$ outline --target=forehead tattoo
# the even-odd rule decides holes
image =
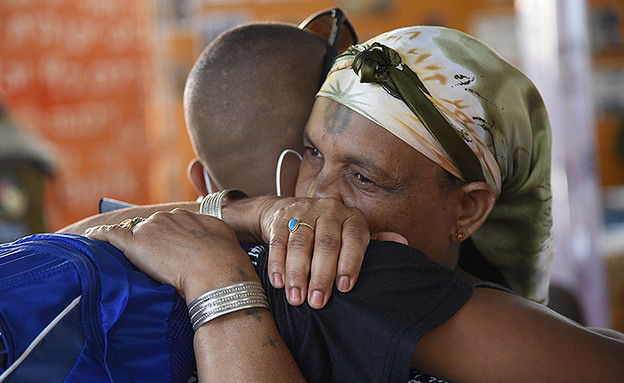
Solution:
[[[337,103],[328,103],[325,108],[323,117],[323,121],[327,132],[333,135],[337,135],[342,133],[348,125],[351,118],[351,114],[348,108],[342,107]]]

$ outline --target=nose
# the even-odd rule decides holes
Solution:
[[[332,197],[342,202],[343,202],[343,195],[342,195],[340,182],[335,178],[321,172],[311,184],[309,190],[309,196],[316,198],[323,198]]]

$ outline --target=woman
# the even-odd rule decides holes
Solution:
[[[479,42],[459,32],[435,27],[412,27],[386,33],[354,49],[336,61],[314,107],[303,139],[307,147],[297,183],[297,199],[259,198],[225,202],[223,218],[239,236],[220,221],[189,213],[157,214],[127,230],[119,226],[104,226],[91,230],[88,235],[114,243],[141,268],[159,280],[174,285],[194,308],[195,298],[235,282],[258,280],[237,240],[269,241],[279,261],[285,252],[307,254],[314,248],[311,275],[336,272],[335,259],[324,260],[338,248],[357,248],[368,242],[366,226],[372,233],[392,233],[433,260],[454,269],[458,266],[461,242],[473,235],[476,248],[500,269],[512,288],[539,301],[544,298],[550,254],[549,129],[542,101],[531,82]],[[591,333],[515,295],[488,288],[476,288],[469,299],[461,301],[451,317],[406,346],[412,366],[449,380],[484,381],[523,381],[548,378],[565,381],[622,378],[623,344]],[[237,379],[248,377],[296,379],[296,367],[266,310],[253,308],[230,313],[198,325],[195,342],[201,378]],[[311,305],[323,306],[329,294],[311,287],[306,293],[307,257],[290,257],[269,268],[269,276],[276,286],[284,283],[279,265],[285,261],[288,300],[299,305],[307,294]],[[350,289],[355,281],[339,264],[337,283],[342,290]],[[375,345],[361,340],[369,353],[376,353]],[[392,251],[407,252],[396,244]],[[296,217],[290,232],[286,225]],[[303,270],[297,278],[288,275]]]

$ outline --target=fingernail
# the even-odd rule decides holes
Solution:
[[[339,291],[344,292],[349,290],[350,284],[350,280],[348,276],[343,276],[339,278],[338,283],[338,287]]]
[[[312,293],[309,300],[310,305],[314,307],[320,307],[322,306],[324,301],[324,297],[323,293],[317,290],[316,290],[312,292]]]
[[[289,290],[289,300],[291,304],[299,304],[301,301],[301,293],[299,289],[300,288],[294,287]]]
[[[280,273],[275,273],[273,274],[272,275],[272,283],[275,288],[282,288],[283,286],[283,281],[282,277]]]

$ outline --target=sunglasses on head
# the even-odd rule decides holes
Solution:
[[[304,20],[299,26],[300,29],[304,29],[316,33],[326,39],[329,45],[325,56],[322,77],[323,80],[330,69],[334,59],[339,53],[344,51],[353,45],[358,43],[358,38],[354,28],[348,19],[344,11],[338,7],[326,10],[317,12]]]

